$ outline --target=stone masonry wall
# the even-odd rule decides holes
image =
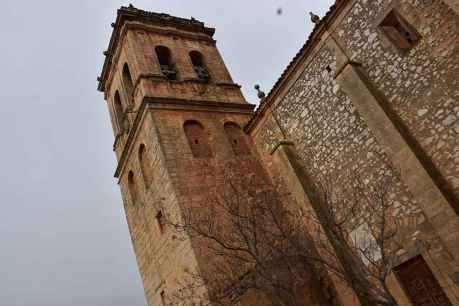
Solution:
[[[373,1],[361,0],[355,2],[351,10],[337,29],[337,38],[351,60],[362,63],[370,78],[384,96],[389,105],[413,139],[413,145],[417,147],[421,155],[425,155],[434,171],[438,171],[439,181],[445,185],[444,191],[452,193],[450,198],[458,210],[459,182],[459,82],[459,18],[450,7],[441,1],[417,1],[413,0],[395,1]],[[377,26],[393,7],[422,35],[421,40],[406,54],[401,54]]]
[[[459,89],[457,77],[459,70],[458,39],[459,19],[450,8],[440,1],[379,1],[358,0],[349,5],[349,10],[338,19],[340,23],[333,26],[332,35],[350,60],[362,63],[372,81],[382,94],[395,114],[424,161],[430,166],[438,181],[445,182],[443,190],[453,196],[448,198],[453,204],[458,195],[459,159],[458,131]],[[280,97],[252,131],[253,139],[267,165],[271,164],[271,151],[283,140],[292,141],[298,154],[309,167],[308,172],[319,180],[329,181],[338,189],[349,180],[349,173],[357,173],[368,186],[375,186],[382,175],[392,172],[387,166],[385,153],[356,109],[334,78],[340,63],[329,41],[333,38],[329,37],[315,48],[302,73],[287,90],[280,94]],[[393,213],[398,219],[408,215],[415,225],[408,230],[404,246],[399,252],[401,262],[412,256],[416,240],[428,241],[431,246],[429,250],[416,250],[433,256],[429,264],[434,268],[436,259],[448,255],[408,189],[394,177],[394,185],[389,196],[396,209]],[[393,7],[415,27],[423,38],[406,54],[400,53],[378,28],[379,23]],[[443,286],[452,281],[439,271],[434,272]],[[400,300],[406,300],[400,290],[395,289],[400,295]]]
[[[146,27],[142,27],[141,24],[132,23],[124,26],[125,32],[116,51],[115,62],[110,74],[111,78],[107,85],[106,96],[112,119],[112,123],[115,123],[113,106],[114,92],[119,91],[124,106],[129,104],[122,78],[123,64],[128,63],[134,87],[134,96],[131,102],[132,107],[127,113],[131,126],[144,97],[153,97],[182,99],[200,101],[204,100],[218,102],[246,103],[241,93],[238,85],[234,84],[221,56],[210,37],[203,38],[196,34],[194,38],[179,37],[179,33],[191,35],[177,30],[177,36],[166,33]],[[170,49],[172,61],[179,74],[178,81],[169,81],[161,74],[155,51],[155,46],[165,46]],[[204,62],[211,76],[211,83],[204,83],[199,81],[189,58],[189,51],[197,50],[203,54]],[[127,133],[117,133],[114,148],[119,159],[125,146],[127,137]]]
[[[128,21],[123,27],[119,44],[114,52],[111,70],[104,89],[109,108],[113,108],[113,96],[118,89],[123,102],[128,103],[121,75],[123,65],[127,62],[136,88],[128,116],[131,126],[137,121],[137,130],[117,135],[114,147],[119,160],[123,155],[120,183],[130,232],[149,305],[160,305],[162,291],[168,297],[178,289],[187,269],[208,273],[209,257],[197,248],[196,241],[178,238],[175,232],[166,225],[162,232],[157,220],[158,212],[173,220],[180,219],[183,208],[204,205],[210,196],[224,189],[225,182],[222,174],[228,162],[238,164],[241,172],[256,176],[270,184],[287,171],[273,158],[273,152],[280,141],[292,141],[299,157],[307,166],[307,172],[318,180],[331,182],[337,190],[348,183],[350,174],[358,175],[367,187],[376,186],[382,176],[393,173],[389,198],[394,205],[393,216],[411,220],[404,232],[404,244],[397,252],[401,262],[422,253],[443,288],[454,287],[446,265],[438,264],[451,258],[409,190],[388,166],[388,156],[349,98],[334,78],[342,67],[344,54],[349,60],[361,63],[370,81],[381,94],[381,99],[416,154],[452,205],[458,211],[459,185],[459,80],[459,18],[449,6],[438,0],[351,0],[329,31],[313,50],[292,86],[280,93],[278,99],[251,130],[251,155],[236,157],[224,128],[225,123],[231,121],[242,127],[249,119],[248,108],[240,107],[241,113],[226,105],[218,111],[212,104],[223,102],[239,105],[246,103],[238,87],[234,84],[211,38],[205,34]],[[392,9],[396,9],[423,37],[408,53],[401,53],[377,26]],[[204,127],[212,153],[212,158],[196,159],[192,153],[182,125],[188,120],[197,120]],[[175,66],[179,71],[179,81],[168,81],[161,75],[154,51],[156,45],[169,46]],[[208,85],[197,80],[188,56],[190,50],[200,50],[212,78]],[[152,183],[146,186],[140,165],[138,152],[141,145],[145,146]],[[134,175],[134,182],[139,194],[135,200],[131,198],[128,182],[130,170]],[[390,284],[403,306],[409,303],[393,278]],[[135,118],[142,103],[147,108],[142,118]],[[276,187],[289,191],[290,185],[283,183]],[[459,293],[457,289],[448,291],[449,296]],[[189,107],[182,104],[184,100],[192,102]],[[358,226],[362,220],[356,219],[353,225]],[[131,146],[127,139],[134,139]]]
[[[266,156],[282,138],[280,130],[275,122],[279,122],[282,129],[290,141],[295,142],[295,148],[301,158],[306,161],[311,168],[307,170],[315,177],[333,185],[338,189],[346,183],[350,173],[357,175],[369,186],[376,185],[381,174],[390,171],[380,157],[385,155],[382,150],[363,121],[359,116],[349,99],[339,89],[333,78],[333,71],[329,73],[325,68],[329,65],[334,68],[334,58],[328,50],[324,49],[315,58],[283,100],[272,115],[278,119],[269,118],[266,125],[254,139],[262,148],[268,164],[270,159]],[[420,210],[412,200],[408,192],[398,180],[389,196],[397,210],[392,212],[400,217],[404,215],[409,216],[421,225],[424,219]],[[399,252],[406,252],[412,245],[407,245],[405,250]],[[415,231],[411,231],[408,235],[414,235]]]
[[[125,211],[140,272],[143,280],[144,288],[149,305],[160,305],[160,293],[164,291],[168,298],[177,288],[178,282],[183,276],[183,267],[196,267],[195,257],[188,240],[178,240],[173,230],[166,227],[162,234],[155,216],[159,213],[175,215],[180,212],[176,195],[170,176],[165,165],[166,161],[157,131],[153,121],[152,113],[147,113],[140,128],[128,162],[120,180],[120,184],[122,192]],[[141,144],[144,144],[151,164],[148,167],[152,176],[151,184],[147,186],[142,175],[137,152]],[[127,187],[127,175],[128,171],[133,171],[135,180],[139,195],[137,201],[133,202]]]
[[[204,101],[246,104],[238,86],[234,84],[217,49],[213,40],[206,34],[133,22],[127,22],[121,30],[119,45],[114,49],[113,62],[105,88],[105,95],[114,125],[115,137],[114,149],[121,166],[119,170],[121,189],[128,223],[145,291],[149,305],[159,305],[163,291],[168,302],[181,285],[186,271],[196,271],[199,265],[190,241],[187,237],[178,237],[177,233],[166,225],[162,234],[157,219],[158,211],[163,214],[164,219],[179,220],[181,216],[181,209],[191,203],[201,203],[211,187],[214,192],[221,183],[210,168],[194,161],[187,142],[179,141],[185,138],[183,129],[184,117],[193,118],[198,116],[209,131],[217,131],[212,146],[220,161],[230,157],[231,148],[223,129],[223,125],[226,121],[233,121],[243,126],[249,118],[248,106],[244,109],[245,114],[215,114],[207,111],[197,116],[197,111],[165,111],[171,103],[187,101]],[[123,67],[125,63],[129,65],[134,91],[130,109],[125,108],[130,124],[130,130],[120,133],[114,119],[113,100],[117,89],[125,106],[128,102],[122,76]],[[155,46],[165,46],[170,49],[172,60],[179,76],[177,81],[169,81],[161,74],[155,51]],[[199,50],[203,55],[205,64],[211,76],[210,83],[204,83],[198,79],[188,55],[191,50]],[[152,184],[146,185],[142,173],[138,152],[141,145],[145,145],[146,160],[152,163],[143,170],[152,172]],[[154,109],[147,109],[146,114],[139,120],[141,106],[149,104],[153,98],[162,99],[164,110]],[[131,198],[128,182],[128,175],[131,171],[134,175],[134,183],[139,193],[135,201]],[[201,256],[199,259],[204,267],[206,259]],[[218,118],[220,126],[212,126]]]
[[[177,197],[177,202],[182,212],[191,209],[202,209],[204,214],[208,213],[209,206],[227,187],[228,182],[225,177],[230,169],[229,165],[236,165],[240,172],[248,176],[254,176],[261,180],[266,180],[267,176],[258,159],[255,151],[246,155],[236,156],[232,148],[230,140],[224,130],[225,123],[233,122],[242,127],[249,118],[249,114],[197,111],[186,111],[156,110],[154,117],[165,158],[165,165],[172,180]],[[208,279],[215,272],[217,256],[208,250],[205,245],[208,241],[196,237],[191,240],[192,247],[197,261],[196,266],[200,273]],[[188,121],[198,122],[204,129],[204,133],[207,137],[207,143],[211,151],[211,156],[195,157],[192,152],[190,145],[184,130],[184,124]],[[190,277],[180,279],[180,273],[177,277],[177,284],[176,289],[190,284]],[[184,265],[175,265],[183,273],[193,267]]]
[[[182,212],[188,209],[203,210],[204,215],[209,214],[209,208],[217,199],[225,201],[225,193],[229,192],[229,176],[235,185],[242,184],[247,187],[254,188],[253,192],[259,192],[273,187],[273,183],[259,157],[249,137],[243,140],[250,144],[247,151],[242,152],[233,150],[232,140],[225,130],[225,124],[232,122],[242,127],[249,120],[249,114],[218,112],[204,112],[159,110],[155,112],[154,119],[158,129],[165,158],[165,163],[176,191],[178,203]],[[198,236],[191,239],[192,246],[196,256],[200,272],[208,278],[217,273],[218,259],[215,251],[211,251],[205,246],[210,242]],[[199,122],[203,126],[205,133],[208,137],[207,142],[213,154],[200,157],[195,157],[192,152],[183,127],[185,122],[190,120]],[[307,293],[308,305],[315,305],[323,293],[319,290]],[[250,297],[243,305],[259,305],[260,300],[252,301]],[[221,226],[226,221],[222,219],[216,222],[217,226]],[[253,186],[244,183],[252,180],[256,182]],[[223,195],[223,199],[217,198]],[[226,201],[232,201],[229,197]]]
[[[167,33],[150,32],[146,29],[137,28],[130,31],[134,47],[138,55],[137,59],[139,66],[138,75],[150,76],[141,79],[139,97],[151,96],[160,97],[171,97],[192,100],[203,100],[221,102],[221,101],[239,103],[246,103],[243,97],[238,86],[221,86],[221,84],[232,84],[233,82],[227,70],[223,60],[213,42],[209,37],[205,39],[197,35],[193,38],[188,38],[176,36]],[[171,52],[171,59],[178,73],[178,80],[172,82],[157,77],[162,77],[155,52],[155,46],[166,46]],[[198,51],[203,55],[204,63],[211,76],[211,82],[207,84],[197,81],[197,75],[193,68],[189,55],[190,51]],[[190,34],[188,33],[179,32],[183,34]]]
[[[316,177],[331,178],[337,182],[348,177],[347,170],[357,171],[363,178],[369,180],[375,179],[383,168],[383,164],[378,157],[384,154],[365,123],[359,116],[349,99],[339,89],[333,78],[333,71],[328,72],[325,67],[330,66],[334,69],[335,57],[325,48],[316,57],[278,106],[274,115],[288,138],[295,143],[295,147],[301,157],[312,166],[311,170]],[[257,137],[257,143],[261,143],[265,148],[265,152],[269,152],[280,139],[278,138],[281,134],[276,126],[276,120],[270,119],[266,129],[263,129]],[[401,207],[411,212],[420,212],[406,196],[398,197],[404,200]]]

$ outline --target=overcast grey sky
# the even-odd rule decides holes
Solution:
[[[52,0],[38,1],[2,0],[0,56],[1,152],[0,192],[2,204],[0,218],[0,306],[142,306],[146,305],[125,219],[118,187],[114,179],[115,157],[112,151],[113,137],[109,119],[102,94],[96,91],[96,78],[100,72],[111,29],[110,24],[115,20],[116,8],[129,2],[110,0]],[[235,81],[243,86],[244,95],[253,104],[256,100],[253,85],[257,82],[267,92],[304,42],[312,27],[306,12],[311,10],[322,16],[333,0],[234,0],[230,1],[212,0],[132,0],[135,7],[186,17],[192,16],[216,28],[217,44]],[[276,15],[277,7],[283,7],[283,15]]]

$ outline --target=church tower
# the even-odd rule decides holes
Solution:
[[[250,154],[250,141],[242,129],[252,114],[253,106],[245,101],[238,84],[234,83],[216,46],[216,42],[213,38],[214,30],[193,18],[186,19],[144,11],[131,6],[119,8],[108,50],[103,53],[106,57],[98,87],[103,93],[109,109],[115,136],[114,148],[118,161],[115,176],[119,181],[129,228],[142,280],[149,305],[169,305],[171,293],[175,291],[186,270],[196,269],[202,272],[207,258],[196,252],[191,241],[179,239],[168,224],[166,216],[178,214],[191,205],[204,202],[210,189],[216,190],[223,181],[214,175],[215,168],[227,161],[243,159]]]

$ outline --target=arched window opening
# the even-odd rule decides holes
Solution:
[[[138,198],[138,193],[137,186],[135,181],[134,174],[131,170],[128,175],[128,187],[132,202],[134,205]]]
[[[141,170],[145,185],[148,188],[150,186],[152,179],[151,171],[151,167],[149,155],[144,144],[141,144],[139,148],[138,155]]]
[[[210,147],[208,138],[204,128],[199,122],[195,121],[187,121],[184,125],[184,131],[189,143],[192,152],[194,157],[199,158],[205,158],[212,157],[212,152]]]
[[[115,92],[114,101],[114,105],[115,115],[117,123],[118,128],[118,132],[121,133],[126,130],[125,129],[126,125],[125,119],[126,121],[126,117],[123,108],[119,93],[118,91]]]
[[[246,155],[250,154],[250,152],[246,139],[245,135],[240,127],[240,126],[233,122],[228,122],[224,124],[224,129],[229,141],[230,141],[233,150],[236,156],[237,155]]]
[[[133,93],[134,87],[129,67],[127,63],[125,63],[123,67],[122,76],[123,81],[123,85],[124,87],[128,106],[132,104],[133,98]]]
[[[155,49],[158,60],[160,65],[161,73],[165,76],[170,80],[176,80],[177,78],[177,73],[176,69],[175,69],[171,59],[171,54],[168,48],[163,46],[157,46]]]
[[[206,82],[210,80],[210,75],[204,63],[203,57],[201,53],[197,51],[191,51],[189,54],[194,69],[199,79]]]

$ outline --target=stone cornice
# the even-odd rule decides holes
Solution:
[[[180,99],[170,98],[145,97],[140,106],[120,157],[114,176],[118,179],[120,177],[131,151],[137,135],[141,123],[147,110],[151,109],[162,110],[192,111],[209,112],[219,112],[252,115],[255,105],[249,104],[240,104],[214,101],[195,101]]]
[[[126,23],[130,29],[135,30],[142,30],[146,32],[155,33],[163,35],[172,36],[178,36],[182,38],[187,38],[191,40],[205,41],[214,45],[217,42],[212,37],[202,33],[190,32],[174,28],[161,28],[156,25],[144,24],[139,22],[131,21]]]
[[[135,82],[134,88],[133,92],[134,91],[135,93],[139,85],[142,80],[153,80],[159,82],[165,82],[178,84],[183,83],[181,84],[187,83],[206,84],[232,88],[239,89],[241,88],[241,85],[235,83],[221,82],[215,82],[217,83],[203,81],[196,77],[194,78],[189,78],[177,80],[168,80],[165,76],[161,74],[151,73],[144,73],[139,75]]]
[[[159,109],[175,109],[193,111],[193,110],[200,111],[222,112],[243,113],[251,114],[255,106],[256,105],[245,103],[233,103],[213,101],[199,100],[190,100],[173,98],[153,97],[145,97],[144,102],[148,103],[150,108]]]

